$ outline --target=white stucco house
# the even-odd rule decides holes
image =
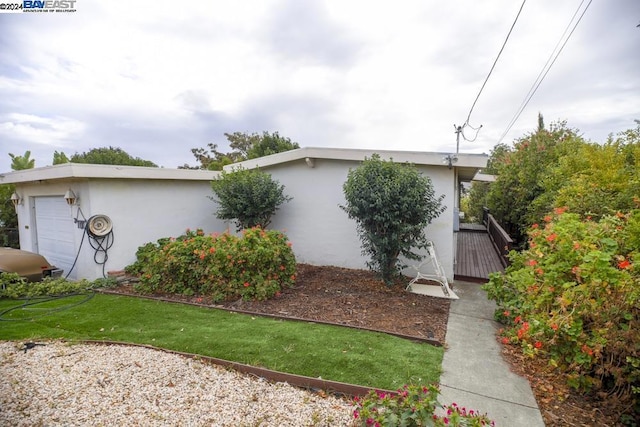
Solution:
[[[217,219],[210,183],[219,173],[208,171],[67,163],[58,165],[0,174],[0,184],[15,184],[19,203],[17,207],[21,249],[41,253],[73,279],[102,277],[104,271],[119,270],[134,261],[137,247],[163,237],[178,236],[188,228],[201,228],[206,232],[235,231],[233,224]],[[447,210],[426,229],[427,235],[435,244],[440,261],[449,279],[453,279],[460,182],[471,180],[479,170],[485,167],[489,156],[476,154],[458,154],[454,156],[444,153],[324,148],[303,148],[226,166],[225,170],[259,167],[281,183],[292,200],[280,207],[269,228],[284,230],[292,243],[298,262],[354,268],[366,268],[366,260],[362,255],[355,224],[339,206],[345,203],[342,187],[350,170],[375,153],[399,163],[410,162],[432,180],[436,195],[444,194]],[[107,216],[112,222],[111,233],[97,242],[85,232],[84,222],[94,216]],[[103,255],[107,247],[106,263]]]

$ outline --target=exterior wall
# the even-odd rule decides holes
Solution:
[[[0,183],[14,183],[24,202],[18,209],[20,240],[22,249],[38,252],[35,231],[34,198],[40,196],[62,196],[70,187],[79,198],[79,205],[68,208],[70,218],[87,219],[96,214],[108,215],[113,223],[114,240],[104,271],[118,270],[133,262],[137,247],[160,238],[180,235],[188,228],[201,228],[206,232],[234,231],[235,226],[215,218],[216,204],[208,197],[212,195],[210,180],[216,175],[209,172],[198,171],[69,164],[11,173],[0,177]],[[298,262],[319,265],[331,265],[352,268],[366,268],[367,258],[361,255],[361,247],[355,224],[339,206],[345,203],[342,187],[350,169],[357,167],[368,154],[364,151],[303,149],[245,162],[244,168],[259,166],[285,186],[285,193],[294,199],[283,205],[274,217],[270,228],[284,230],[292,242]],[[425,157],[422,163],[416,162],[418,169],[431,179],[436,195],[445,194],[443,204],[448,207],[426,230],[427,237],[434,242],[438,257],[449,279],[453,278],[455,255],[454,215],[457,197],[457,174],[475,172],[486,159],[467,156],[466,164],[450,169],[441,162],[442,156],[436,153],[408,153],[407,159]],[[84,229],[75,227],[73,231],[76,248],[81,248],[76,266],[70,277],[94,279],[102,276],[102,266],[94,262],[95,250],[83,240]],[[399,152],[385,152],[380,156],[400,162],[405,160]],[[318,158],[305,158],[304,155],[318,155]]]
[[[318,159],[313,159],[313,169],[302,160],[272,166],[262,169],[285,186],[285,194],[294,198],[288,203],[284,204],[276,214],[270,227],[285,231],[292,242],[298,262],[319,265],[331,265],[352,268],[366,268],[367,258],[361,255],[361,248],[355,221],[349,219],[346,213],[338,206],[345,204],[342,187],[347,178],[349,169],[357,167],[361,162]],[[443,203],[448,209],[426,228],[427,237],[434,241],[439,259],[444,268],[449,279],[453,279],[453,267],[455,250],[453,232],[454,171],[442,166],[419,166],[419,170],[431,179],[436,195],[445,194]]]
[[[74,180],[55,181],[43,184],[27,183],[17,184],[17,189],[26,202],[19,209],[20,244],[22,249],[30,251],[37,251],[34,218],[34,196],[58,196],[62,198],[67,189],[71,188],[79,198],[79,206],[69,207],[69,214],[72,218],[87,219],[96,214],[107,215],[113,222],[113,245],[108,251],[108,260],[105,266],[105,271],[118,270],[135,261],[135,253],[138,247],[148,242],[153,242],[162,237],[177,236],[181,234],[188,228],[194,229],[201,228],[206,232],[221,232],[227,229],[228,225],[214,216],[215,204],[208,196],[213,195],[208,181],[177,181],[130,179],[84,179]],[[89,246],[86,235],[78,259],[70,278],[83,278],[94,279],[102,276],[102,266],[94,262],[95,250]],[[76,248],[80,248],[83,237],[84,230],[76,227],[74,234]]]

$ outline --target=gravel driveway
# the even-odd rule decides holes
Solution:
[[[25,426],[47,425],[84,426],[98,425],[181,426],[345,426],[351,425],[353,406],[348,402],[331,396],[325,397],[281,383],[275,384],[177,355],[140,347],[75,344],[52,342],[25,351],[19,350],[20,344],[13,342],[0,342],[0,425]]]

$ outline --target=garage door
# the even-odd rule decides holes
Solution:
[[[57,267],[64,270],[63,276],[66,276],[73,264],[76,253],[74,237],[74,226],[70,208],[62,196],[56,196],[54,197],[35,197],[35,206],[36,230],[38,252],[42,255],[51,263]],[[71,279],[75,277],[75,270],[70,276]]]

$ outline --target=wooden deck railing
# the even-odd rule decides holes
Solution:
[[[483,212],[483,221],[494,247],[500,256],[500,259],[504,267],[507,267],[510,263],[509,259],[507,255],[513,248],[513,241],[511,238],[490,213],[488,209],[484,207]]]

